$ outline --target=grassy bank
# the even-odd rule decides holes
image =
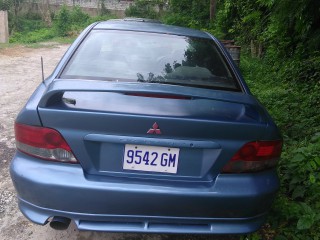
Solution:
[[[249,239],[320,239],[320,175],[319,171],[320,165],[320,113],[319,109],[320,105],[320,82],[300,82],[295,79],[288,79],[285,75],[288,63],[282,63],[282,66],[272,64],[266,60],[254,59],[244,55],[241,60],[241,70],[252,92],[266,107],[280,128],[284,138],[284,149],[278,169],[281,183],[280,191],[272,210],[267,224],[260,232],[249,236]]]

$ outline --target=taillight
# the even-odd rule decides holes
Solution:
[[[280,157],[282,149],[282,143],[281,139],[276,141],[259,141],[246,143],[232,158],[225,166],[221,172],[228,173],[235,173],[250,172],[254,172],[264,170],[270,168],[275,167]]]
[[[48,160],[64,162],[71,163],[78,163],[72,152],[70,147],[58,131],[50,128],[32,126],[16,123],[15,124],[15,133],[16,143],[17,149],[27,154],[44,159]]]

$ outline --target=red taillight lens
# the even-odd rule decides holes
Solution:
[[[74,156],[72,152],[70,147],[64,139],[59,132],[53,129],[42,127],[38,127],[15,123],[15,135],[17,148],[21,151],[30,155],[49,160],[65,162],[74,163],[78,162]]]
[[[244,145],[232,158],[223,169],[222,172],[227,173],[231,173],[252,172],[259,171],[276,166],[281,154],[282,148],[282,143],[281,139],[276,141],[262,141],[250,142]]]

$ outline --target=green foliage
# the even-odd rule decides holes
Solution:
[[[281,72],[280,73],[282,78],[286,81],[296,81],[301,83],[302,82],[316,83],[320,78],[320,48],[319,51],[313,51],[315,52],[309,54],[309,56],[305,58],[301,58],[300,54],[290,58],[283,67]]]
[[[237,1],[227,0],[218,1],[218,11],[216,15],[216,18],[213,23],[213,28],[217,31],[223,33],[223,37],[227,39],[235,39],[241,43],[249,44],[252,40],[260,42],[264,42],[264,33],[266,30],[270,21],[270,17],[274,3],[272,0],[268,1],[256,0],[241,0]]]
[[[200,1],[196,0],[171,0],[169,10],[165,15],[163,19],[165,23],[175,25],[188,27],[200,29],[205,28],[209,28],[210,24],[210,15],[209,8],[210,0],[204,0]]]
[[[15,17],[9,11],[9,28],[11,31],[11,35],[9,41],[12,43],[16,43],[20,42],[29,43],[33,42],[38,41],[38,39],[43,41],[44,40],[50,39],[49,35],[53,35],[48,33],[50,31],[45,31],[43,30],[46,26],[44,22],[42,20],[40,15],[36,14],[28,14],[22,15]],[[33,32],[35,36],[32,36]],[[42,36],[40,35],[45,34]]]
[[[266,32],[266,39],[270,45],[270,51],[278,57],[290,57],[296,54],[303,55],[311,53],[316,49],[320,50],[320,1],[316,0],[298,0],[294,1],[286,0],[276,1],[274,7],[275,9],[270,17],[270,25]]]
[[[237,1],[227,0],[222,0],[218,2],[218,11],[213,26],[216,32],[223,33],[225,38],[233,38],[243,44],[248,44],[253,40],[262,44],[267,55],[273,60],[276,58],[280,60],[284,58],[300,55],[298,56],[305,58],[316,50],[320,51],[320,1],[316,0],[270,0],[266,1],[260,0],[241,0]]]
[[[63,5],[55,17],[55,22],[56,30],[59,36],[67,36],[68,31],[72,30],[71,29],[71,15],[66,5]]]
[[[292,64],[298,65],[289,60],[278,65],[278,70],[276,71],[273,65],[266,60],[258,60],[243,56],[241,60],[241,69],[249,86],[252,91],[267,108],[281,129],[285,140],[285,146],[279,166],[279,172],[281,184],[279,195],[276,200],[267,224],[270,228],[266,230],[262,229],[260,233],[265,239],[268,234],[273,239],[320,239],[320,175],[319,171],[320,167],[320,113],[318,109],[320,102],[319,92],[320,88],[320,82],[314,82],[312,79],[308,82],[300,81],[296,73],[292,71],[291,79],[284,78],[282,72],[287,72],[287,66]],[[249,236],[248,239],[255,239]]]
[[[70,14],[70,21],[72,24],[76,24],[81,26],[86,25],[87,22],[89,18],[90,18],[88,14],[83,12],[80,6],[74,6],[71,11]]]
[[[57,33],[58,35],[64,37],[69,35],[76,34],[82,29],[86,26],[90,18],[88,14],[84,13],[80,7],[81,6],[74,6],[70,11],[69,8],[65,5],[63,5],[58,12],[55,17],[54,25]]]
[[[100,0],[100,16],[109,15],[110,13],[110,11],[106,8],[105,4],[105,0]]]
[[[265,58],[260,60],[243,57],[241,62],[242,71],[252,91],[267,108],[281,129],[285,142],[285,146],[279,166],[279,173],[281,186],[279,194],[275,201],[267,224],[268,228],[263,228],[259,233],[263,239],[320,239],[320,151],[320,114],[319,110],[320,104],[320,67],[319,46],[320,42],[319,21],[320,12],[319,1],[310,0],[306,1],[277,0],[265,2],[261,0],[250,2],[243,0],[233,4],[229,0],[224,0],[216,19],[215,31],[224,33],[224,37],[234,38],[244,46],[249,44],[252,39],[263,44],[265,52]],[[255,235],[250,235],[247,239],[255,239]]]
[[[141,0],[136,0],[130,7],[125,10],[125,15],[128,17],[148,18],[151,19],[157,19],[159,18],[159,14],[156,10],[155,8],[157,4],[157,1]]]
[[[53,18],[53,26],[51,27],[46,26],[46,25],[39,14],[35,14],[29,13],[17,17],[13,17],[18,27],[12,29],[14,29],[10,37],[10,43],[34,43],[43,41],[51,39],[57,37],[74,37],[78,35],[80,31],[90,24],[97,21],[107,20],[115,17],[111,15],[100,15],[95,17],[91,17],[87,14],[83,12],[79,6],[76,6],[70,9],[66,6],[62,6]]]
[[[136,0],[125,10],[125,15],[128,17],[149,18],[147,19],[160,19],[162,16],[167,0]]]
[[[3,10],[1,11],[5,11],[9,10],[12,5],[12,0],[0,0],[0,11]]]
[[[52,29],[46,28],[40,28],[42,29],[35,30],[31,32],[22,33],[16,32],[10,37],[10,43],[34,43],[51,39],[56,36],[56,34]]]
[[[113,15],[97,15],[99,16],[94,16],[89,18],[86,24],[88,25],[95,22],[101,21],[105,21],[110,19],[114,19],[117,17]]]

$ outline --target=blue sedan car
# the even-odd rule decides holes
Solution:
[[[86,28],[65,54],[51,76],[39,85],[16,119],[15,128],[17,151],[11,163],[11,177],[17,192],[20,211],[32,222],[43,225],[49,223],[54,229],[66,229],[72,219],[80,230],[123,232],[230,234],[251,232],[258,229],[264,222],[279,186],[278,176],[275,168],[281,154],[282,138],[275,124],[267,112],[250,92],[230,56],[219,41],[206,32],[151,22],[128,20],[124,19],[96,23]]]

